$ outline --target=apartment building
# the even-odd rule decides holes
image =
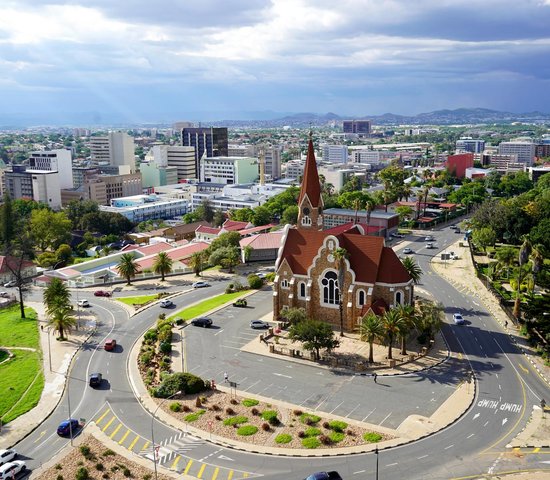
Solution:
[[[258,160],[251,157],[209,157],[202,159],[200,166],[200,182],[223,184],[231,184],[252,183],[258,180],[259,176],[258,169]]]
[[[135,146],[133,137],[124,132],[110,132],[105,136],[95,136],[90,138],[90,145],[91,161],[97,164],[102,163],[107,163],[114,167],[122,167],[126,166],[126,170],[133,174],[136,170],[135,161]]]
[[[55,149],[57,150],[41,151],[35,151],[30,153],[29,158],[29,165],[28,170],[39,171],[46,171],[59,172],[59,182],[61,188],[73,188],[72,161],[72,156],[70,151],[65,149]]]
[[[517,141],[512,141],[510,142],[501,142],[498,147],[498,153],[501,155],[517,155],[517,159],[518,163],[522,163],[526,166],[533,166],[534,158],[536,154],[536,144],[531,142]]]
[[[197,174],[195,158],[195,147],[189,146],[154,145],[151,150],[151,156],[154,163],[161,167],[176,167],[177,177],[176,183],[190,179],[197,179]]]
[[[322,157],[323,162],[332,163],[347,163],[348,159],[348,147],[345,145],[338,145],[324,144],[321,145]]]

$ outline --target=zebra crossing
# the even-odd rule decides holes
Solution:
[[[161,441],[156,445],[157,453],[157,457],[159,464],[168,464],[174,460],[176,456],[183,455],[197,447],[205,444],[204,441],[185,432],[181,432]],[[152,446],[140,452],[141,455],[153,460],[153,449]]]

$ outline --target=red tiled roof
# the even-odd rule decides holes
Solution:
[[[411,279],[407,271],[393,250],[389,247],[385,247],[382,252],[382,256],[378,271],[377,282],[394,284],[399,283],[406,283]]]
[[[282,235],[282,231],[278,232],[274,232],[259,234],[244,238],[240,240],[240,244],[241,248],[248,245],[252,246],[255,250],[264,249],[270,249],[279,248],[281,244]]]
[[[224,223],[223,222],[222,229],[230,231],[239,231],[245,229],[250,225],[249,222],[235,221],[227,219]]]
[[[214,235],[218,235],[221,231],[221,229],[219,228],[211,227],[203,225],[200,225],[195,231],[195,233],[202,233]]]
[[[342,225],[336,226],[326,230],[324,230],[325,233],[329,233],[333,235],[337,235],[344,232],[349,233],[356,233],[363,234],[357,226],[360,226],[366,234],[374,233],[378,232],[385,227],[380,226],[368,225],[364,223],[360,223],[354,224],[353,222],[349,222]]]
[[[254,227],[253,227],[238,231],[241,235],[242,236],[249,235],[255,233],[260,232],[264,230],[268,230],[275,226],[274,224],[270,224],[266,225]]]
[[[309,140],[308,151],[305,166],[300,194],[297,204],[301,204],[303,197],[307,194],[310,202],[313,207],[319,207],[322,201],[321,196],[321,190],[314,151],[313,143],[311,139]]]
[[[381,316],[389,309],[387,303],[382,299],[377,299],[373,302],[369,302],[362,307],[361,316],[365,316],[371,309],[376,316]]]
[[[195,252],[204,250],[209,247],[209,244],[205,242],[197,242],[170,249],[165,252],[174,262],[183,261],[189,257]],[[136,261],[139,266],[140,270],[147,269],[152,267],[157,257],[157,253],[152,255],[149,255]]]
[[[173,248],[169,243],[165,242],[159,242],[157,243],[148,245],[141,247],[141,246],[136,250],[141,253],[145,256],[155,254],[157,254],[163,251],[169,250]]]
[[[34,263],[23,259],[21,260],[15,257],[0,256],[0,273],[7,273],[12,271],[10,270],[18,270],[21,268],[26,268],[30,267],[34,265]]]
[[[435,219],[436,218],[428,217],[420,217],[420,218],[416,220],[421,223],[429,223],[434,221]]]

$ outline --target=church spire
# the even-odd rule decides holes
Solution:
[[[299,208],[298,223],[298,228],[321,230],[323,226],[322,210],[323,204],[321,193],[321,189],[315,156],[312,138],[312,133],[310,130],[309,139],[308,150],[298,204]]]

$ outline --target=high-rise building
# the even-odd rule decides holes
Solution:
[[[177,167],[177,182],[178,182],[188,179],[194,179],[198,178],[196,169],[195,148],[190,146],[181,146],[157,145],[152,148],[153,161],[160,167]]]
[[[532,166],[536,152],[536,144],[531,142],[509,141],[511,142],[501,142],[498,147],[498,153],[501,155],[517,155],[517,161],[527,166]]]
[[[321,147],[323,152],[322,156],[323,162],[334,163],[347,163],[348,159],[348,149],[346,145],[337,145],[323,144]]]
[[[485,140],[473,139],[469,137],[463,137],[456,141],[456,148],[457,152],[462,152],[481,153],[484,151],[485,145]]]
[[[125,171],[132,173],[136,172],[134,138],[124,132],[110,132],[105,136],[96,136],[90,138],[90,146],[91,160],[96,163],[107,162],[111,165],[121,167],[126,165]]]
[[[228,156],[228,130],[226,127],[210,128],[199,127],[197,128],[182,128],[182,146],[190,146],[195,148],[195,164],[196,172],[200,172],[200,160],[206,152],[206,157],[210,157]]]
[[[372,128],[372,124],[370,120],[343,120],[343,132],[345,133],[356,134],[360,136],[365,135],[370,135]]]
[[[3,182],[3,191],[9,194],[12,199],[31,199],[45,204],[54,209],[59,209],[61,205],[60,175],[58,171],[42,170],[31,170],[23,165],[13,165],[12,169],[4,171]]]
[[[258,180],[259,176],[258,169],[258,160],[251,157],[213,157],[209,158],[204,158],[200,165],[200,182],[224,184],[237,184],[252,183]]]
[[[73,188],[72,160],[70,150],[60,149],[55,150],[45,151],[38,151],[30,153],[28,170],[33,170],[59,172],[59,178],[60,188]]]

